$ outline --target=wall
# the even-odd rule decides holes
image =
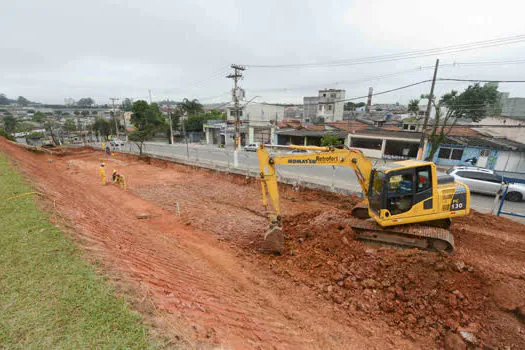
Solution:
[[[304,113],[303,115],[305,119],[307,119],[311,120],[311,119],[316,117],[318,106],[319,98],[317,97],[304,97],[303,100],[303,107]]]
[[[269,124],[277,119],[277,122],[281,122],[283,120],[285,107],[284,105],[278,105],[258,103],[249,103],[242,111],[242,116],[239,118],[244,121],[249,121],[251,125],[257,125],[264,126]],[[228,120],[234,120],[234,116],[230,116],[230,108],[227,108],[226,111]]]
[[[464,162],[466,160],[474,157],[479,159],[480,151],[488,148],[484,147],[465,146],[457,145],[441,145],[445,147],[457,149],[463,149],[463,153],[461,159],[459,160],[444,159],[438,158],[439,152],[441,147],[437,150],[432,160],[435,164],[442,165],[452,166],[457,165],[471,165]],[[486,168],[490,169],[494,169],[497,161],[498,155],[498,150],[494,149],[491,149],[488,159]],[[427,147],[427,150],[424,156],[428,156],[431,147]]]
[[[521,143],[525,142],[525,136],[524,138],[525,128],[525,120],[519,120],[503,117],[486,117],[478,123],[481,125],[493,125],[512,126],[516,126],[523,125],[523,128],[499,128],[495,127],[487,128],[479,128],[479,132],[488,133],[495,137],[503,137]]]
[[[521,173],[525,173],[525,152],[505,151],[500,151],[498,157],[496,164],[494,169],[496,170],[512,172]]]
[[[525,119],[525,98],[508,98],[507,99],[505,95],[501,100],[502,106],[502,116],[507,117],[513,117],[518,118]]]

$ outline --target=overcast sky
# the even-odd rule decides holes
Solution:
[[[198,98],[204,103],[229,101],[232,81],[225,78],[230,64],[261,65],[315,63],[399,53],[525,34],[525,1],[445,0],[434,2],[403,0],[306,1],[278,0],[187,0],[0,0],[0,92],[12,98],[22,95],[32,100],[51,103],[63,103],[64,98],[93,97],[97,103],[109,103],[109,97],[147,98],[150,88],[154,99]],[[294,68],[247,68],[242,84],[248,99],[258,95],[258,101],[302,103],[302,96],[316,95],[319,88],[344,88],[348,97],[366,95],[370,85],[377,92],[432,78],[432,69],[414,70],[419,67],[433,66],[437,56],[429,56],[398,61],[338,67]],[[508,80],[525,79],[525,41],[509,45],[438,55],[443,65],[437,77]],[[429,90],[429,82],[408,89],[375,97],[374,102],[405,102]],[[525,84],[500,84],[500,91],[509,91],[511,95],[525,97]],[[522,60],[519,64],[446,66],[455,62],[478,62]],[[467,86],[461,83],[439,82],[436,88],[438,94]],[[382,78],[375,77],[408,70],[415,71]]]

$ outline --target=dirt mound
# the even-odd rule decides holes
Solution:
[[[288,276],[315,289],[327,299],[332,300],[344,312],[364,319],[373,318],[385,322],[393,328],[393,332],[402,333],[410,338],[430,337],[442,342],[448,330],[456,331],[461,327],[477,327],[487,314],[487,308],[483,301],[489,296],[488,287],[481,276],[471,268],[448,256],[417,250],[397,250],[383,247],[375,248],[353,239],[354,235],[349,225],[349,213],[340,209],[315,214],[301,214],[285,219],[286,246],[290,254],[273,260],[273,270],[280,275]]]

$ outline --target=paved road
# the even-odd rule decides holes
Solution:
[[[189,144],[187,148],[185,144],[177,144],[171,145],[160,143],[146,143],[144,152],[162,156],[179,158],[203,161],[208,161],[213,164],[225,165],[233,168],[233,149],[222,149],[215,146],[207,145]],[[278,169],[279,174],[287,176],[292,176],[300,180],[335,186],[360,192],[360,188],[353,170],[349,168],[340,168],[312,166],[299,166]],[[476,194],[471,194],[471,207],[481,212],[487,213],[490,212],[494,202],[494,197]],[[241,151],[239,154],[239,167],[243,169],[258,170],[258,163],[256,153]],[[505,201],[504,210],[519,213],[525,213],[525,202],[514,203]],[[137,147],[132,144],[127,144],[122,147],[122,151],[137,153]],[[520,222],[525,223],[525,219],[512,216],[507,217]]]

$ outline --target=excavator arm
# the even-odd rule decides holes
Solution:
[[[276,165],[297,166],[340,166],[352,168],[355,172],[363,192],[366,196],[368,189],[373,164],[363,154],[360,150],[349,148],[321,147],[311,146],[290,146],[289,149],[296,150],[309,150],[318,152],[306,153],[277,155],[271,156],[267,151],[265,146],[261,145],[257,151],[260,168],[261,187],[263,203],[268,213],[268,217],[270,221],[270,227],[281,226],[281,212],[278,189],[276,169]],[[269,210],[268,205],[268,199],[270,200],[273,210]]]

